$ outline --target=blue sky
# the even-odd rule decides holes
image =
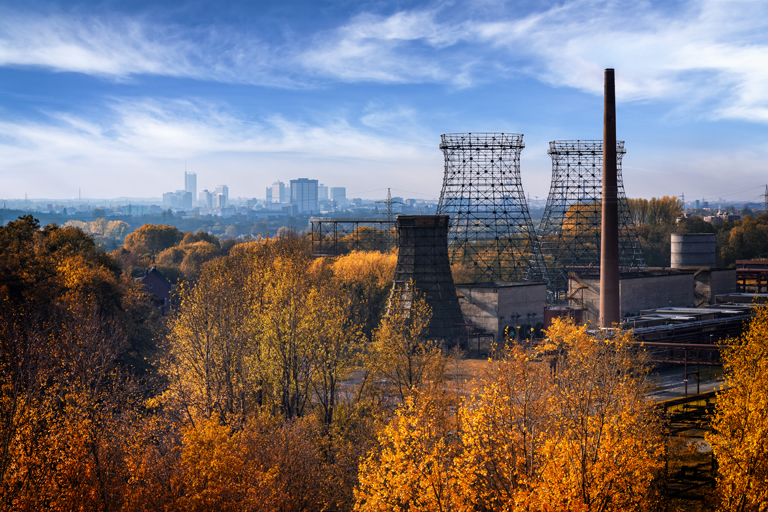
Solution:
[[[0,6],[0,198],[75,197],[80,186],[84,197],[154,196],[183,187],[183,168],[198,174],[198,189],[227,183],[231,196],[263,197],[265,187],[278,179],[315,178],[330,186],[346,186],[350,197],[381,198],[389,186],[397,196],[437,198],[444,171],[438,136],[454,132],[512,132],[525,134],[520,169],[525,190],[532,196],[547,197],[552,167],[546,152],[551,139],[601,139],[603,68],[616,68],[618,136],[625,141],[624,182],[629,197],[685,194],[686,199],[759,200],[768,179],[768,1],[628,1],[620,0],[508,1],[488,0],[419,2],[397,1],[135,1],[65,2],[4,0]]]

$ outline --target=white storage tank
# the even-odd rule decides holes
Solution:
[[[708,233],[699,233],[695,234],[671,234],[671,268],[694,267],[716,267],[716,235]]]

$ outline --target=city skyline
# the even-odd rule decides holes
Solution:
[[[155,196],[179,188],[178,177],[184,170],[197,175],[197,191],[226,182],[237,196],[262,198],[271,183],[304,177],[347,189],[347,197],[380,198],[388,186],[414,198],[437,199],[443,179],[443,158],[438,146],[441,133],[484,131],[522,133],[521,178],[526,194],[543,200],[548,194],[552,163],[546,152],[550,140],[601,138],[603,67],[616,68],[618,137],[626,142],[623,183],[630,198],[685,194],[687,200],[761,201],[768,155],[768,75],[763,64],[768,56],[768,7],[760,2],[683,1],[679,2],[426,2],[291,2],[284,5],[191,2],[118,4],[98,2],[8,1],[0,11],[0,196],[5,199],[77,197],[81,187],[84,197]]]

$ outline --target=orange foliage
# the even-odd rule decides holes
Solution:
[[[548,333],[550,342],[542,360],[533,353],[514,348],[476,397],[465,400],[458,410],[458,424],[452,422],[449,404],[431,400],[407,399],[399,414],[381,433],[379,448],[361,463],[357,510],[538,510],[599,511],[656,510],[659,503],[654,489],[663,467],[664,444],[659,421],[644,394],[648,388],[642,362],[626,347],[627,335],[621,332],[612,340],[594,339],[583,329],[557,320]]]
[[[759,308],[746,333],[723,355],[726,372],[726,384],[718,396],[715,416],[713,420],[714,433],[707,435],[707,441],[712,445],[718,464],[717,493],[721,501],[719,511],[764,511],[768,505],[768,381],[766,377],[768,370],[768,312],[763,308]]]

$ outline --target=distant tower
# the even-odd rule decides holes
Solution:
[[[765,214],[768,213],[768,185],[765,186],[764,201],[764,209],[763,213]]]
[[[213,194],[214,199],[215,198],[220,195],[224,198],[222,199],[214,200],[216,207],[221,208],[227,207],[229,205],[228,194],[228,185],[220,185],[215,187]]]
[[[290,200],[291,204],[296,205],[299,213],[319,213],[318,188],[318,180],[303,178],[294,180],[290,180]]]
[[[377,204],[385,204],[387,209],[383,213],[389,221],[394,221],[395,219],[393,208],[393,204],[403,204],[402,201],[397,200],[393,200],[391,196],[390,188],[387,188],[387,196],[386,200],[380,201],[376,201]]]
[[[539,277],[530,275],[528,268],[529,261],[539,261],[537,241],[520,180],[520,152],[524,147],[523,134],[497,133],[442,134],[440,147],[445,157],[445,173],[437,213],[450,216],[452,223],[448,237],[450,262],[472,268],[475,281],[520,281]],[[534,265],[537,272],[541,266]]]
[[[563,298],[568,288],[568,272],[574,271],[599,273],[601,240],[603,152],[601,140],[563,140],[550,142],[549,154],[552,159],[552,179],[544,214],[539,231],[540,248],[547,270],[550,291],[555,299]],[[621,272],[637,271],[646,268],[645,259],[631,217],[621,175],[621,160],[625,153],[623,141],[618,141],[616,152],[618,181],[617,192],[619,207],[619,262]]]
[[[189,173],[185,171],[185,191],[191,193],[191,197],[194,198],[198,197],[197,190],[196,177],[196,173]]]
[[[413,291],[411,285],[424,294],[425,299],[432,311],[432,315],[427,335],[431,339],[447,339],[459,337],[465,332],[461,325],[464,321],[452,276],[447,250],[447,237],[450,217],[441,215],[429,216],[410,216],[398,215],[397,219],[398,241],[398,256],[392,292],[402,294],[407,303]]]
[[[286,204],[290,202],[289,194],[290,190],[286,187],[284,183],[280,181],[277,181],[272,184],[272,192],[271,196],[274,203]]]

